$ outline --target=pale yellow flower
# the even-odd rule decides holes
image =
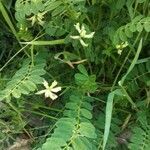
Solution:
[[[95,33],[96,32],[92,32],[89,34],[87,34],[85,28],[83,24],[80,29],[80,24],[78,23],[74,25],[74,26],[78,32],[80,34],[75,36],[70,36],[70,38],[77,40],[79,40],[81,44],[83,47],[87,47],[88,45],[89,44],[85,43],[83,39],[88,39],[93,38],[93,37]]]
[[[44,20],[44,16],[46,12],[40,13],[40,12],[36,15],[34,15],[27,20],[30,20],[32,23],[31,22],[32,26],[33,26],[36,22],[42,26],[44,23],[43,18]]]
[[[128,42],[126,41],[127,42],[123,42],[120,44],[116,45],[116,49],[118,50],[117,52],[120,56],[124,48],[128,46]]]
[[[45,94],[45,97],[48,98],[48,97],[52,99],[53,100],[57,99],[58,97],[55,93],[59,92],[60,90],[61,92],[61,87],[56,87],[58,83],[56,82],[58,81],[53,81],[51,85],[49,86],[47,81],[44,80],[43,84],[45,88],[46,89],[37,92],[36,94]]]

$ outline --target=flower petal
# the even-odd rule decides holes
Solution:
[[[70,38],[75,39],[80,39],[80,36],[70,36]]]
[[[38,94],[38,95],[42,94],[46,92],[46,90],[42,90],[37,92],[34,94]]]
[[[118,49],[118,52],[117,52],[120,56],[122,52],[122,50],[121,49]]]
[[[50,90],[55,93],[56,93],[60,91],[61,91],[61,87],[57,87]]]
[[[83,30],[82,31],[80,34],[81,37],[84,38],[85,38],[86,34],[86,32],[87,31]]]
[[[57,95],[51,92],[49,93],[49,97],[53,100],[57,99],[59,97]]]
[[[43,83],[43,84],[46,89],[50,88],[49,87],[48,83],[45,79]]]
[[[93,38],[93,37],[95,33],[96,32],[91,32],[93,33],[87,34],[83,37],[85,38],[89,38],[87,39],[92,38]]]
[[[50,87],[51,90],[53,88],[58,84],[56,80],[54,81],[53,81]]]
[[[81,26],[81,31],[84,32],[82,31],[86,32],[84,25]]]
[[[89,45],[87,44],[81,39],[80,38],[80,42],[83,47],[87,47]]]
[[[50,97],[51,91],[47,90],[45,92],[45,98],[46,98]]]
[[[79,33],[81,32],[80,25],[79,23],[75,24],[74,26]]]

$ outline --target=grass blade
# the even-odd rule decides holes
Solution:
[[[142,38],[139,43],[139,45],[135,56],[129,68],[126,73],[118,83],[124,93],[124,94],[129,102],[132,104],[133,108],[137,110],[137,109],[136,105],[132,99],[128,94],[126,90],[123,86],[125,80],[128,75],[132,70],[136,64],[139,57],[139,55],[142,49]]]
[[[136,64],[139,57],[139,55],[142,49],[142,40],[141,38],[139,45],[135,56],[129,68],[126,73],[122,78],[120,82],[121,82],[121,84],[122,86],[127,76],[132,70]]]
[[[18,41],[19,42],[20,42],[19,38],[15,29],[12,23],[6,10],[1,1],[1,0],[0,1],[0,10],[4,18],[11,30],[14,35]]]
[[[116,89],[116,90],[110,93],[109,94],[107,99],[106,110],[105,123],[105,127],[103,141],[103,148],[101,149],[105,150],[106,145],[107,143],[110,130],[112,116],[113,106],[114,97],[117,95],[123,95],[122,91],[120,89]]]
[[[110,128],[111,120],[112,116],[113,102],[114,96],[114,92],[111,92],[108,96],[106,107],[106,111],[105,124],[104,136],[103,141],[103,150],[104,150],[108,139]]]

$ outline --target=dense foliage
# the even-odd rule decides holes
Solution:
[[[7,150],[78,150],[149,150],[150,144],[150,44],[150,0],[0,0],[0,104],[0,150]]]

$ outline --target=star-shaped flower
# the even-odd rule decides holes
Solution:
[[[37,92],[36,94],[45,94],[45,97],[48,98],[49,97],[53,100],[57,99],[58,97],[55,93],[59,92],[60,90],[61,92],[61,87],[56,87],[58,83],[56,82],[58,81],[53,81],[51,85],[49,86],[47,81],[44,80],[43,84],[45,88],[46,89]]]
[[[88,39],[93,38],[93,37],[95,33],[96,32],[92,32],[89,34],[87,34],[87,30],[86,32],[85,28],[83,24],[80,29],[80,24],[78,23],[74,25],[74,26],[78,32],[80,34],[75,36],[70,36],[70,38],[74,39],[79,40],[81,44],[83,47],[87,47],[88,45],[89,44],[85,43],[83,39]]]

